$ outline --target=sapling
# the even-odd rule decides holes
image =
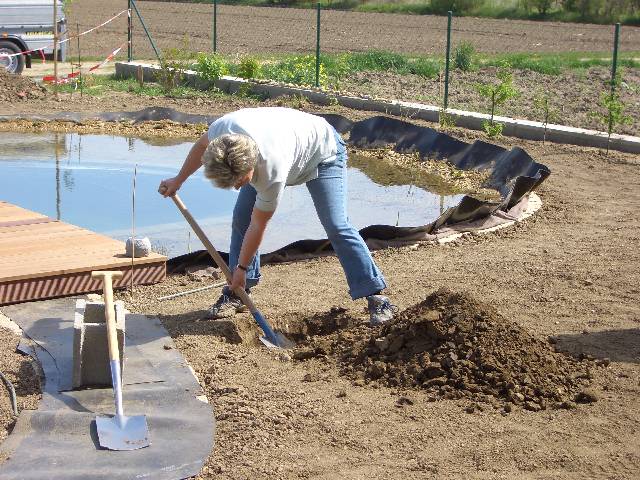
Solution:
[[[558,118],[559,112],[551,103],[551,94],[546,90],[538,90],[534,97],[534,106],[537,111],[540,112],[543,118],[544,131],[543,138],[543,143],[546,143],[547,128],[549,123],[555,122]]]
[[[450,114],[445,109],[443,105],[439,111],[439,117],[438,115],[439,124],[441,128],[446,129],[452,128],[456,126],[456,123],[454,115]]]
[[[605,110],[605,114],[600,111],[592,111],[589,115],[604,124],[607,128],[608,137],[607,140],[607,147],[606,151],[608,156],[611,136],[616,126],[621,125],[631,125],[633,122],[632,117],[623,113],[626,107],[618,92],[620,86],[622,82],[620,75],[616,75],[612,88],[602,91],[599,106]]]
[[[482,83],[476,85],[477,92],[489,102],[491,114],[490,121],[483,122],[483,128],[489,137],[495,137],[502,135],[503,125],[494,121],[495,112],[498,107],[504,104],[510,99],[520,95],[517,89],[513,84],[513,76],[508,63],[503,63],[498,69],[496,75],[498,82]]]

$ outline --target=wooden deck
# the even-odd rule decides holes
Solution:
[[[126,256],[124,243],[96,233],[42,215],[5,202],[0,202],[0,305],[78,294],[101,290],[101,282],[91,278],[91,272],[98,270],[119,270],[124,272],[123,278],[115,281],[115,287],[130,285],[132,272],[131,258]],[[150,284],[162,281],[166,273],[166,257],[153,253],[148,257],[134,259],[133,272],[133,284]]]

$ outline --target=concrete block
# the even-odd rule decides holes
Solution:
[[[74,323],[73,364],[73,389],[100,386],[112,386],[108,347],[106,321],[103,302],[95,301],[77,300]],[[116,300],[115,305],[116,326],[121,370],[124,373],[124,355],[125,311],[123,302]]]

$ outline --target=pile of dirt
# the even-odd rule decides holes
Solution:
[[[326,316],[324,329],[317,330],[318,319],[308,319],[307,335],[321,335],[317,337],[309,336],[308,345],[295,353],[294,358],[303,359],[321,356],[334,357],[344,375],[364,384],[380,384],[392,387],[424,389],[435,399],[456,399],[467,398],[479,403],[490,403],[509,411],[515,404],[533,412],[550,408],[572,408],[576,402],[595,402],[596,396],[585,388],[592,378],[590,361],[581,361],[554,351],[553,346],[532,336],[516,324],[504,318],[492,307],[477,301],[467,295],[441,289],[428,297],[422,302],[403,311],[391,323],[372,331],[367,326],[357,325],[336,309]]]
[[[29,78],[24,76],[9,74],[4,68],[0,68],[0,101],[11,103],[23,100],[43,98],[47,97],[49,93],[46,88],[38,84]]]

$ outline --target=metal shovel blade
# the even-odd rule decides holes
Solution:
[[[295,343],[286,337],[282,334],[278,332],[273,332],[273,336],[270,339],[265,336],[260,336],[259,339],[266,347],[276,349],[278,348],[283,349],[290,349],[294,347]]]
[[[99,441],[100,446],[111,450],[134,450],[146,447],[150,445],[148,428],[145,415],[133,416],[115,416],[111,417],[105,416],[96,416],[96,423]]]

